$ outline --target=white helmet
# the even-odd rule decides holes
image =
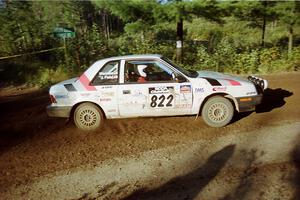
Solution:
[[[137,70],[140,76],[145,77],[148,75],[144,72],[145,67],[146,69],[147,67],[147,65],[138,65],[137,68]]]

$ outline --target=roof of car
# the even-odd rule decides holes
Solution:
[[[112,60],[127,59],[137,59],[141,58],[146,59],[150,59],[161,58],[162,56],[163,55],[155,54],[137,54],[133,55],[129,55],[119,56],[107,58],[101,59],[104,60]]]

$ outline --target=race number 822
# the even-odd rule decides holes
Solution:
[[[150,106],[154,108],[155,107],[173,107],[173,102],[174,96],[170,94],[171,95],[153,95],[151,98]]]

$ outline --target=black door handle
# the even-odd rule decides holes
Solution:
[[[123,94],[130,94],[130,90],[123,90]]]

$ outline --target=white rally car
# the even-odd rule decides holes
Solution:
[[[79,78],[75,78],[61,82],[51,87],[49,92],[50,94],[51,104],[47,108],[48,116],[73,118],[77,127],[83,130],[95,130],[102,124],[104,119],[139,117],[194,115],[201,115],[204,120],[209,126],[216,127],[221,127],[226,125],[231,121],[235,111],[240,112],[253,110],[257,104],[261,103],[263,91],[267,88],[267,81],[253,76],[251,76],[246,79],[220,73],[208,71],[187,71],[177,66],[169,60],[159,55],[130,55],[103,59],[96,62],[83,73]]]

